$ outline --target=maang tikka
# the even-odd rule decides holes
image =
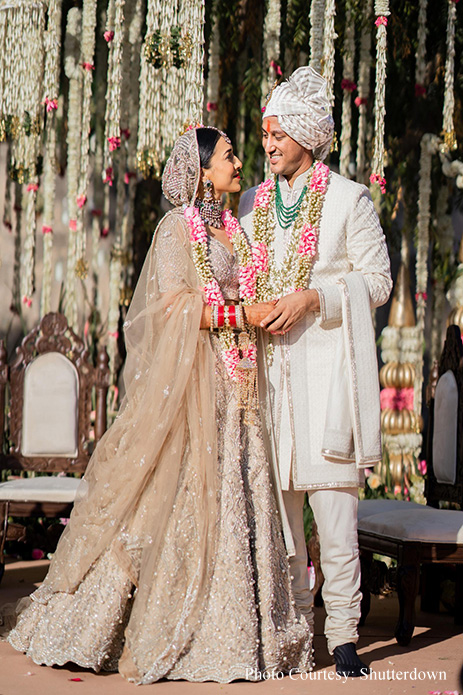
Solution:
[[[213,195],[213,184],[209,179],[205,178],[203,181],[204,194],[203,199],[197,198],[194,206],[198,208],[201,217],[204,222],[215,228],[222,228],[222,205],[220,200],[216,200]]]

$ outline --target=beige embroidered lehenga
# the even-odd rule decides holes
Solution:
[[[23,600],[17,624],[8,635],[9,643],[40,664],[63,664],[69,661],[98,670],[117,670],[137,684],[151,683],[161,678],[226,682],[240,678],[256,681],[264,669],[282,671],[311,669],[312,636],[304,618],[297,615],[291,594],[288,564],[259,425],[244,425],[234,389],[223,364],[217,337],[199,327],[203,300],[191,254],[187,228],[179,207],[162,219],[143,269],[126,322],[127,363],[125,373],[127,393],[119,415],[92,457],[69,523],[60,542],[45,581],[33,595]],[[238,260],[219,242],[211,238],[209,248],[212,267],[226,299],[238,299]]]

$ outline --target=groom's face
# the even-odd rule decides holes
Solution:
[[[263,119],[262,128],[262,144],[269,161],[272,173],[279,174],[288,177],[292,177],[299,172],[301,173],[310,167],[312,161],[312,157],[310,152],[299,144],[284,132],[279,124],[277,117],[271,116]]]

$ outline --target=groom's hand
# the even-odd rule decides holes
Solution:
[[[317,291],[313,289],[292,293],[281,298],[276,304],[273,310],[262,321],[260,326],[272,334],[281,335],[288,331],[309,312],[320,312],[319,296]]]
[[[258,327],[260,326],[263,319],[268,316],[271,311],[275,308],[276,300],[271,302],[264,302],[258,303],[251,305],[244,305],[243,307],[245,312],[246,322],[251,325]]]

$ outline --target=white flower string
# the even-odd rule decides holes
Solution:
[[[377,28],[376,37],[376,72],[375,95],[375,127],[374,148],[372,170],[370,177],[371,185],[378,184],[382,193],[386,192],[386,180],[384,174],[384,134],[385,108],[386,69],[387,59],[387,30],[388,16],[390,15],[389,6],[389,0],[375,0],[375,13],[377,17],[375,24]]]
[[[449,258],[453,262],[454,231],[451,217],[447,212],[449,203],[450,189],[446,181],[440,188],[437,197],[435,213],[433,221],[433,230],[434,246],[437,246],[439,255],[443,258]],[[444,281],[440,274],[433,273],[432,280],[432,309],[430,363],[432,365],[435,360],[439,358],[442,350],[443,338],[443,322],[446,316]]]
[[[324,43],[323,39],[324,35],[325,15],[325,8],[326,0],[312,0],[310,12],[310,23],[311,27],[310,32],[310,66],[320,73],[322,72],[322,64],[324,49]]]
[[[44,104],[46,108],[46,132],[43,184],[43,209],[42,228],[43,250],[42,282],[40,314],[42,317],[51,310],[51,296],[53,265],[52,253],[53,245],[53,236],[57,166],[56,161],[56,127],[59,102],[59,81],[61,50],[61,27],[62,5],[61,0],[51,0],[48,9],[48,21],[46,37],[46,51],[44,75]]]
[[[262,84],[261,94],[264,100],[272,88],[276,77],[281,76],[281,69],[279,65],[280,44],[281,22],[281,4],[280,0],[270,0],[267,4],[267,12],[265,16],[263,34],[263,61]]]
[[[109,285],[109,300],[108,323],[108,336],[107,349],[109,358],[109,362],[111,381],[114,385],[116,369],[118,366],[116,362],[118,354],[117,342],[119,337],[117,329],[120,315],[119,308],[120,289],[122,269],[122,253],[120,247],[115,244],[111,252]]]
[[[326,0],[325,11],[325,19],[323,37],[323,64],[322,73],[327,83],[327,87],[326,94],[333,110],[335,100],[334,89],[335,50],[335,41],[337,37],[335,29],[336,4],[335,0]]]
[[[77,200],[76,258],[75,273],[78,279],[85,280],[88,274],[88,263],[86,259],[86,231],[84,214],[86,210],[90,169],[90,143],[92,92],[94,64],[96,17],[97,0],[84,0],[82,16],[82,31],[80,63],[83,74],[81,123],[80,130],[80,152]]]
[[[77,246],[76,242],[77,220],[77,205],[78,185],[80,169],[81,142],[80,138],[82,117],[82,85],[83,71],[79,61],[80,55],[81,24],[82,12],[77,8],[71,8],[68,13],[64,51],[65,52],[64,69],[69,82],[67,146],[67,187],[68,227],[69,231],[67,264],[65,284],[65,297],[64,312],[71,327],[77,327],[77,279],[75,271],[77,260]]]
[[[448,9],[447,32],[447,51],[445,71],[445,84],[443,114],[443,136],[446,147],[450,150],[457,149],[457,144],[454,126],[454,111],[455,107],[454,90],[454,72],[455,50],[456,0],[447,0]]]
[[[346,177],[350,177],[349,169],[351,154],[352,118],[352,93],[357,87],[354,81],[355,37],[355,24],[352,11],[352,6],[349,0],[346,6],[345,35],[343,61],[343,78],[341,84],[343,94],[340,145],[340,174]]]
[[[367,108],[370,91],[371,51],[371,44],[372,40],[371,29],[371,21],[373,5],[373,0],[364,0],[363,5],[363,21],[361,30],[360,49],[357,86],[358,86],[358,94],[354,101],[359,113],[358,122],[357,148],[356,159],[356,180],[365,184],[368,178],[366,174],[366,158],[365,154],[367,125]]]
[[[426,46],[427,28],[426,24],[427,16],[427,10],[428,0],[419,0],[419,11],[418,18],[417,41],[416,63],[415,74],[415,96],[418,97],[423,96],[426,92],[425,82],[426,66]]]
[[[427,263],[429,246],[430,209],[432,156],[438,152],[441,142],[438,136],[431,134],[426,134],[422,137],[421,144],[418,208],[417,231],[416,276],[416,303],[417,331],[421,348],[417,357],[414,392],[414,407],[416,415],[421,415],[423,374],[423,354],[425,319],[427,299],[428,269]]]
[[[113,154],[118,152],[122,144],[121,123],[121,94],[122,72],[123,38],[126,30],[124,26],[124,14],[125,0],[110,0],[108,7],[108,18],[107,27],[104,35],[108,45],[108,60],[106,104],[104,154],[104,171],[114,170]],[[110,21],[114,13],[114,21]]]
[[[15,181],[14,186],[14,209],[15,211],[13,232],[14,236],[14,253],[13,276],[12,301],[12,309],[19,314],[21,307],[21,292],[20,288],[21,282],[21,239],[22,217],[22,185]]]
[[[207,87],[207,96],[204,123],[210,126],[217,126],[218,107],[219,99],[219,87],[220,81],[219,77],[220,61],[220,43],[219,20],[219,16],[217,11],[215,11],[212,24],[209,48]]]
[[[188,124],[199,122],[203,113],[204,11],[204,0],[184,0],[177,5],[174,1],[160,3],[156,0],[148,2],[147,31],[142,50],[140,85],[140,98],[138,152],[137,157],[139,169],[144,176],[160,176],[162,165],[170,148]],[[166,102],[171,107],[167,110],[162,107]]]

